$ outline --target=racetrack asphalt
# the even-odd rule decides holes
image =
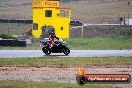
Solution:
[[[50,56],[66,57],[103,57],[118,56],[132,56],[132,50],[71,50],[70,54],[67,56],[66,56],[62,53],[52,53]],[[45,57],[46,55],[40,50],[0,50],[0,58],[12,58],[27,57]]]

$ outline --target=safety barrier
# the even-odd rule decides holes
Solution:
[[[13,46],[26,47],[26,40],[22,40],[12,39],[0,39],[0,46]]]
[[[29,19],[0,19],[0,23],[19,23],[32,24],[33,20]]]

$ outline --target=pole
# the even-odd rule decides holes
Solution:
[[[81,31],[81,38],[85,37],[84,36],[84,28],[82,24]]]
[[[129,20],[130,22],[129,17],[129,13],[128,16],[128,26],[129,24]]]
[[[7,25],[8,23],[8,36],[9,34],[9,21],[10,17],[6,19],[8,19],[7,23],[8,21]],[[9,15],[9,12],[8,13]]]

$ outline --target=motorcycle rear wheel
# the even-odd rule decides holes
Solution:
[[[51,54],[51,50],[47,47],[43,47],[42,50],[46,55],[50,55]]]

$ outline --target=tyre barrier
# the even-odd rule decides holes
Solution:
[[[0,19],[0,23],[19,23],[32,24],[33,22],[33,20],[29,19]]]
[[[0,39],[0,46],[15,46],[22,47],[26,47],[26,40],[22,40],[10,39]]]

